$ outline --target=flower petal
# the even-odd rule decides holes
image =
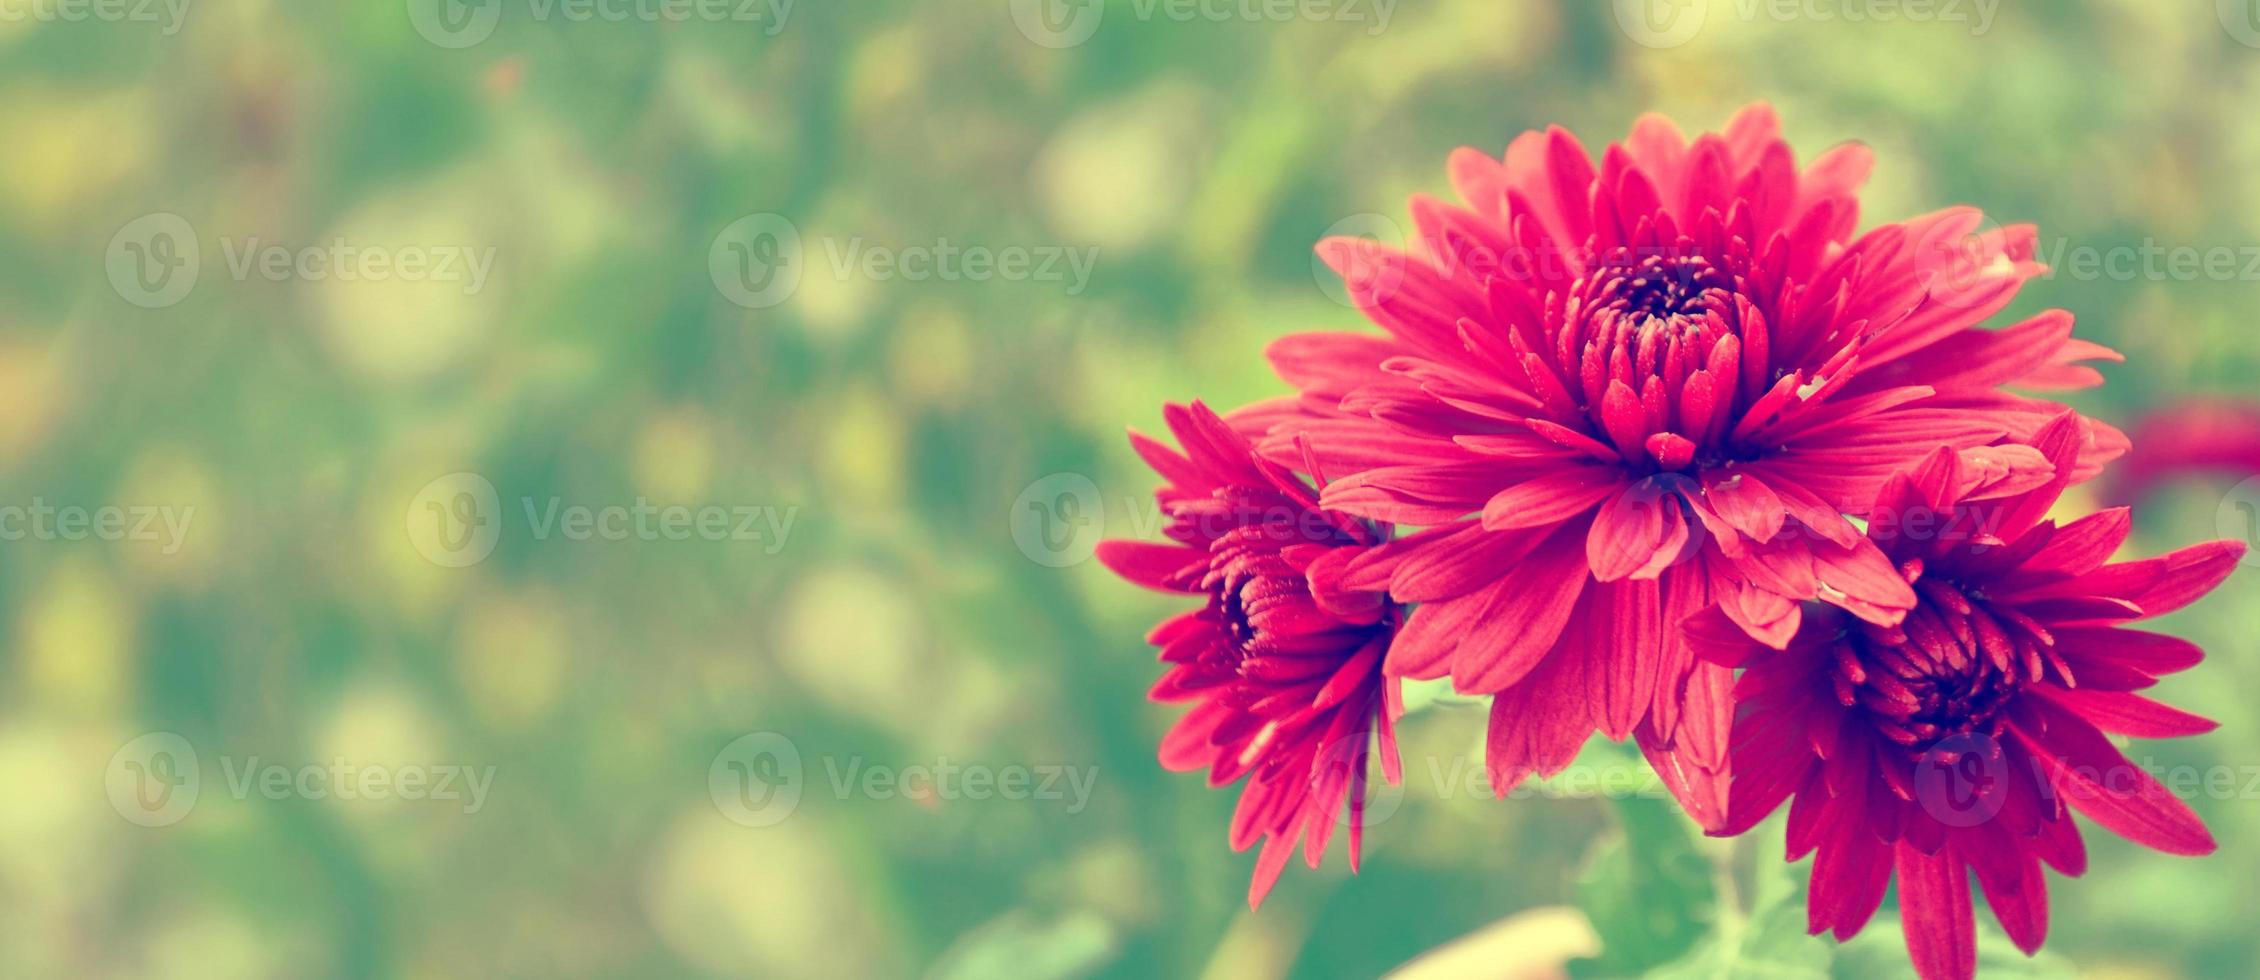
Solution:
[[[2018,725],[2008,729],[2030,750],[2060,798],[2089,819],[2134,842],[2171,854],[2204,855],[2216,849],[2214,839],[2191,809],[2143,769],[2134,765],[2089,723],[2060,709],[2046,711],[2046,732],[2037,735]]]
[[[1974,976],[1976,963],[1975,932],[1968,882],[1962,861],[1947,850],[1928,856],[1904,842],[1896,848],[1896,868],[1900,889],[1902,918],[1906,942],[1918,974],[1927,980],[1968,980]]]
[[[1492,792],[1503,797],[1532,772],[1548,777],[1569,766],[1593,729],[1582,693],[1584,664],[1575,656],[1559,655],[1550,657],[1520,683],[1499,692],[1492,701],[1486,739],[1486,764],[1490,775]]]

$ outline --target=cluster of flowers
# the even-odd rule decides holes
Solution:
[[[2030,954],[2047,931],[2043,864],[2075,877],[2086,863],[2074,815],[2170,854],[2206,854],[2215,845],[2198,817],[2105,737],[2199,734],[2212,724],[2135,693],[2202,659],[2190,642],[2124,627],[2185,606],[2220,584],[2242,556],[2242,543],[2212,542],[2143,561],[2111,561],[2130,531],[2124,507],[2062,521],[2049,515],[2067,486],[2095,476],[2129,445],[2120,431],[2044,400],[2005,393],[2090,387],[2114,352],[2075,338],[2066,311],[1984,328],[2040,267],[2031,226],[1996,228],[1961,207],[1854,234],[1870,151],[1841,145],[1799,169],[1766,105],[1690,142],[1670,120],[1648,115],[1596,160],[1565,130],[1521,135],[1500,158],[1463,148],[1448,163],[1460,204],[1415,198],[1419,245],[1409,253],[1350,238],[1317,246],[1379,333],[1311,333],[1278,340],[1267,354],[1296,394],[1220,416],[1198,402],[1165,409],[1178,449],[1133,432],[1132,446],[1161,476],[1167,541],[1104,543],[1105,564],[1138,585],[1206,598],[1149,635],[1167,669],[1151,696],[1192,706],[1159,748],[1165,766],[1244,786],[1229,835],[1236,850],[1262,841],[1249,901],[1259,903],[1299,844],[1314,868],[1341,823],[1355,869],[1371,756],[1394,783],[1401,680],[1448,678],[1455,691],[1491,698],[1485,761],[1496,793],[1566,767],[1593,732],[1635,741],[1671,793],[1709,834],[1738,835],[1787,803],[1789,860],[1814,852],[1808,922],[1844,940],[1867,924],[1896,876],[1909,950],[1925,978],[1970,977],[1976,957],[1969,871],[2010,939]]]

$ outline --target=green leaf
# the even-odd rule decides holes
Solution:
[[[1581,976],[1621,977],[1637,974],[1686,956],[1711,931],[1717,896],[1710,865],[1698,848],[1695,828],[1666,800],[1626,798],[1613,801],[1621,830],[1597,845],[1578,881],[1578,902],[1602,940],[1601,956],[1572,963],[1572,973]]]
[[[1652,980],[1828,980],[1832,953],[1830,941],[1805,933],[1804,893],[1801,888],[1787,899],[1756,910],[1749,920],[1731,928],[1722,928],[1685,958],[1646,974]]]
[[[1646,974],[1653,980],[1828,980],[1833,949],[1831,941],[1806,934],[1806,866],[1783,862],[1777,857],[1782,851],[1783,822],[1776,818],[1749,832],[1759,857],[1753,880],[1752,908],[1747,919],[1722,914],[1716,931],[1686,957]]]
[[[1845,980],[1912,980],[1915,976],[1897,916],[1882,913],[1859,935],[1842,945],[1836,956],[1834,974]],[[1989,978],[2019,978],[2023,980],[2074,980],[2079,973],[2065,958],[2044,951],[2028,959],[1999,930],[1987,928],[1987,910],[1980,904],[1975,910],[1980,919],[1978,931],[1977,976]]]
[[[1062,980],[1090,975],[1118,953],[1115,927],[1095,912],[1079,911],[1048,920],[1025,908],[994,919],[961,937],[929,975],[934,980],[968,980],[1004,976]]]

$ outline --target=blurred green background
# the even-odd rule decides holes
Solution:
[[[1086,556],[1095,537],[1151,534],[1150,477],[1124,447],[1123,425],[1158,430],[1160,401],[1202,397],[1222,407],[1279,393],[1258,352],[1290,330],[1360,325],[1309,256],[1329,228],[1387,233],[1412,192],[1443,193],[1446,154],[1559,122],[1597,148],[1651,108],[1703,130],[1755,98],[1775,102],[1803,159],[1852,137],[1878,150],[1866,224],[1965,202],[2041,228],[2046,249],[2222,248],[2248,258],[2260,241],[2260,16],[2235,2],[1875,3],[1658,0],[1686,36],[1624,26],[1607,3],[1327,0],[1306,6],[1005,1],[603,6],[627,17],[575,17],[570,0],[321,4],[236,0],[102,7],[4,0],[0,8],[0,497],[27,529],[41,506],[125,515],[111,534],[51,523],[0,542],[0,973],[9,976],[1371,976],[1523,911],[1431,975],[1540,975],[1588,943],[1575,882],[1619,818],[1591,784],[1500,803],[1474,790],[1482,711],[1420,690],[1404,733],[1409,785],[1370,828],[1364,873],[1292,867],[1259,916],[1243,902],[1251,858],[1224,845],[1235,793],[1159,770],[1153,748],[1176,712],[1144,700],[1157,671],[1142,632],[1181,602],[1123,586]],[[2260,581],[2248,573],[2165,627],[2206,643],[2213,659],[2161,693],[2225,723],[2214,735],[2137,747],[2136,758],[2234,772],[2234,790],[2194,801],[2223,844],[2210,860],[2161,858],[2092,830],[2089,877],[2055,881],[2050,970],[2126,978],[2246,975],[2260,944],[2260,709]],[[2235,275],[2058,275],[2029,285],[2017,311],[2063,306],[2130,360],[2078,404],[2121,425],[2180,395],[2250,391],[2260,281]],[[2139,513],[2135,547],[2147,554],[2215,534],[2228,485],[2182,484]],[[552,505],[605,516],[636,504],[724,511],[729,528],[670,539],[657,516],[614,536],[545,523]],[[1696,851],[1728,888],[1726,922],[1777,883],[1757,838]],[[1903,975],[1895,934],[1876,928],[1867,964],[1793,937],[1807,969]],[[1032,265],[851,267],[842,257],[937,258],[958,247]],[[1031,779],[1018,792],[914,776],[937,765]],[[341,275],[340,247],[386,256],[391,274]],[[491,259],[479,281],[466,262],[408,272],[411,255]],[[458,773],[454,796],[401,780]],[[1596,772],[1626,772],[1625,755],[1594,749]]]

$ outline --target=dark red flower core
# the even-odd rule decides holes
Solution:
[[[1337,663],[1333,657],[1313,657],[1320,651],[1347,657],[1362,646],[1357,637],[1388,633],[1395,625],[1393,603],[1376,622],[1364,625],[1342,621],[1325,611],[1311,591],[1306,570],[1283,553],[1297,548],[1322,549],[1372,544],[1375,538],[1367,528],[1345,528],[1279,494],[1236,487],[1218,488],[1203,518],[1214,518],[1226,527],[1210,541],[1208,565],[1199,585],[1208,595],[1208,614],[1230,640],[1202,652],[1202,666],[1219,673],[1237,676],[1242,682],[1234,692],[1241,707],[1251,707],[1279,689],[1295,690],[1306,682],[1321,683]],[[1283,701],[1281,707],[1307,707],[1307,690],[1301,704]]]
[[[1831,679],[1840,704],[1865,711],[1876,732],[1918,754],[1957,736],[1998,736],[2002,712],[2029,685],[2040,682],[2051,668],[2066,680],[2070,674],[2047,629],[2015,608],[1987,600],[1982,593],[1939,578],[1921,579],[1921,561],[1913,560],[1906,571],[1920,602],[1896,628],[1859,622],[1835,644]]]
[[[1230,652],[1235,670],[1248,659],[1261,640],[1268,640],[1268,633],[1256,625],[1269,611],[1291,604],[1309,600],[1306,578],[1284,561],[1275,551],[1260,550],[1266,529],[1260,524],[1240,527],[1218,539],[1203,586],[1208,590],[1210,609],[1237,644]]]
[[[1663,320],[1668,327],[1679,327],[1712,311],[1727,313],[1732,284],[1730,278],[1702,255],[1636,254],[1631,248],[1619,248],[1603,259],[1601,266],[1580,281],[1590,318],[1613,314],[1648,327],[1647,320]]]
[[[1757,319],[1756,307],[1743,298],[1735,269],[1745,264],[1730,257],[1714,259],[1683,238],[1679,247],[1668,249],[1618,247],[1604,254],[1573,286],[1562,320],[1561,354],[1573,368],[1584,412],[1596,434],[1610,441],[1636,472],[1674,471],[1756,457],[1756,452],[1734,448],[1744,359],[1753,341],[1743,336],[1745,312]],[[1752,377],[1753,385],[1775,379]]]

